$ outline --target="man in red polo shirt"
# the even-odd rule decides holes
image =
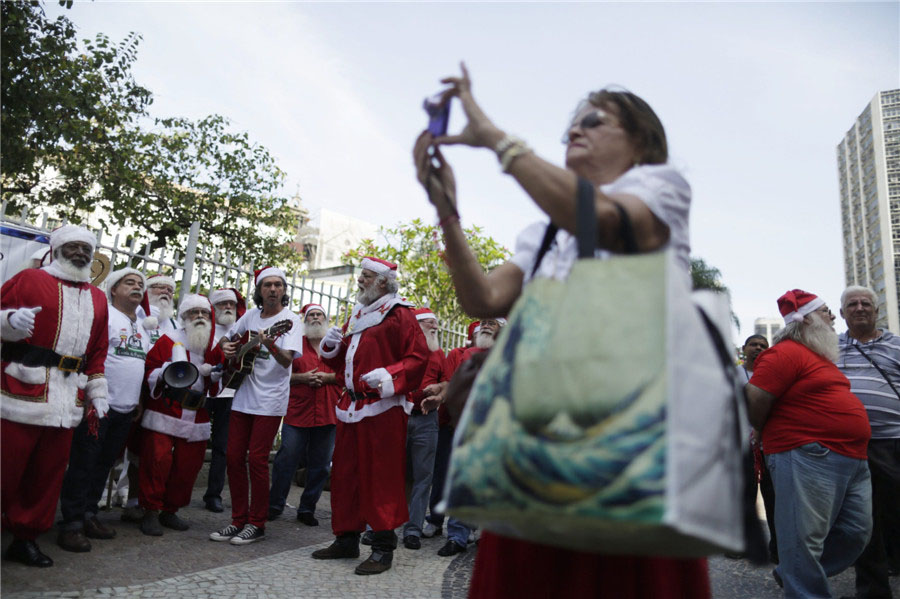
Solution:
[[[752,377],[746,387],[749,414],[752,426],[762,432],[762,444],[775,488],[775,522],[780,563],[773,573],[777,582],[783,585],[786,597],[832,597],[827,579],[852,565],[867,543],[872,527],[871,488],[866,449],[871,432],[864,406],[850,391],[850,383],[833,362],[838,358],[838,338],[832,326],[835,318],[822,299],[810,293],[796,289],[785,293],[777,302],[787,325],[776,335],[773,346],[757,357]]]

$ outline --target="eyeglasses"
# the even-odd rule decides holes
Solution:
[[[583,116],[579,121],[571,123],[562,137],[562,143],[567,144],[570,140],[570,132],[576,126],[583,130],[596,128],[602,125],[606,125],[612,127],[617,127],[621,125],[604,110],[598,109]]]
[[[827,306],[823,306],[813,311],[818,312],[819,312],[826,315],[831,315],[832,313],[830,309]]]
[[[156,284],[151,284],[147,289],[162,290],[172,292],[172,290],[170,286],[165,284],[158,283]]]
[[[202,308],[193,308],[195,309],[190,309],[184,312],[183,316],[189,319],[191,319],[199,316],[203,316],[207,318],[211,317],[211,313],[209,310]]]

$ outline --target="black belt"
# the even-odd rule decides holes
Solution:
[[[29,367],[55,367],[62,371],[67,376],[71,373],[81,373],[84,369],[84,356],[78,356],[62,355],[53,350],[39,346],[20,342],[3,342],[2,347],[2,360],[6,362],[17,362]]]
[[[380,398],[380,395],[376,392],[364,392],[366,393],[355,392],[347,388],[343,389],[347,395],[348,394],[353,401],[357,401],[370,398]]]

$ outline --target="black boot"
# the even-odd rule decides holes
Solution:
[[[359,533],[346,533],[335,538],[335,540],[329,547],[315,551],[311,554],[314,559],[331,559],[354,558],[359,557]]]
[[[9,547],[5,555],[5,559],[17,561],[26,565],[36,567],[49,567],[53,565],[53,560],[41,552],[34,540],[28,540],[14,539],[12,543]]]
[[[373,533],[372,552],[369,558],[363,562],[355,569],[355,573],[359,575],[372,575],[379,574],[390,569],[392,562],[393,551],[397,546],[398,539],[392,529],[387,531],[377,531]]]

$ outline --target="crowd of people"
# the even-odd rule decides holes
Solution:
[[[15,537],[5,557],[42,568],[53,564],[34,539],[52,526],[58,503],[62,507],[57,544],[66,551],[89,552],[93,539],[113,539],[116,531],[96,518],[103,488],[116,461],[124,456],[129,498],[122,515],[150,536],[191,526],[177,511],[188,503],[208,445],[213,453],[204,507],[219,513],[227,477],[232,517],[208,538],[238,546],[265,540],[266,522],[282,516],[298,466],[306,467],[306,480],[295,518],[304,525],[317,527],[316,505],[330,480],[332,544],[311,554],[319,560],[358,559],[361,544],[371,545],[371,554],[354,568],[358,575],[377,575],[389,569],[399,543],[412,552],[421,548],[421,538],[443,534],[445,517],[439,510],[455,425],[446,410],[448,381],[465,362],[491,347],[515,301],[534,279],[565,279],[578,257],[574,200],[579,177],[593,184],[599,260],[609,259],[633,239],[639,252],[670,251],[683,276],[688,277],[690,186],[670,163],[664,127],[649,105],[633,93],[603,89],[580,101],[565,133],[565,168],[541,159],[524,141],[497,128],[475,101],[466,67],[459,76],[446,78],[443,102],[459,99],[468,123],[459,135],[421,134],[412,150],[417,176],[436,211],[446,247],[446,259],[461,307],[478,320],[470,328],[470,346],[446,352],[439,345],[437,316],[427,307],[413,305],[400,295],[396,265],[371,255],[362,260],[355,305],[344,322],[329,327],[330,316],[320,304],[307,304],[296,314],[289,308],[286,273],[274,266],[256,271],[252,309],[236,289],[212,289],[208,296],[184,293],[175,307],[173,278],[126,268],[109,274],[105,293],[88,283],[96,238],[84,228],[68,225],[53,232],[49,260],[10,279],[2,287],[2,524]],[[795,288],[776,302],[787,324],[772,342],[756,334],[745,341],[739,375],[746,392],[755,474],[746,486],[753,499],[760,483],[770,529],[773,576],[787,597],[832,597],[827,578],[855,564],[858,598],[891,597],[889,576],[897,571],[900,506],[900,338],[877,326],[877,298],[871,289],[853,286],[842,294],[839,310],[849,329],[839,337],[824,299]],[[535,543],[485,531],[481,533],[470,597],[576,596],[669,598],[711,596],[706,560],[586,552]],[[485,274],[467,243],[459,218],[454,172],[439,147],[451,144],[493,149],[501,166],[550,219],[522,231],[511,260]],[[466,552],[473,530],[450,514],[440,556]],[[269,473],[269,454],[280,429],[281,443]]]

